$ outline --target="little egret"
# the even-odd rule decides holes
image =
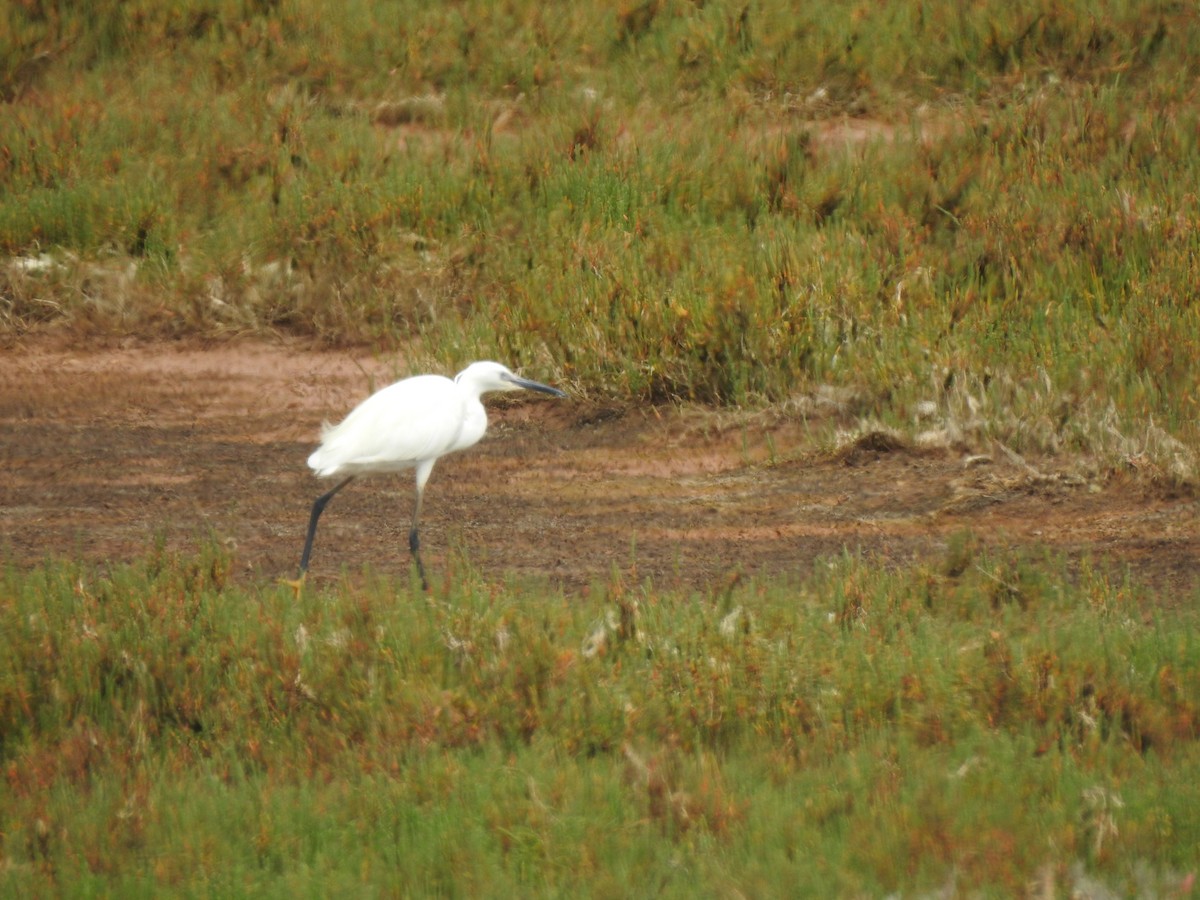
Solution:
[[[498,362],[484,361],[472,363],[452,380],[441,375],[422,375],[404,379],[374,393],[352,410],[338,426],[323,425],[320,447],[306,461],[320,478],[341,478],[331,490],[317,498],[313,504],[297,582],[286,582],[299,592],[306,575],[319,517],[330,500],[357,476],[415,469],[415,503],[408,543],[424,590],[429,590],[421,558],[418,528],[424,489],[437,460],[444,455],[470,447],[484,437],[488,419],[480,397],[487,392],[526,389],[565,398],[562,390],[519,377]]]

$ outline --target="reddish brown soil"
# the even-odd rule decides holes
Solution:
[[[1196,502],[1125,474],[1092,481],[1074,476],[1070,460],[1037,460],[1037,473],[1001,457],[968,465],[963,453],[857,448],[835,455],[819,452],[804,422],[706,411],[631,411],[539,397],[523,403],[492,402],[492,427],[480,446],[439,462],[427,493],[422,535],[427,566],[435,583],[464,558],[489,578],[510,571],[547,578],[571,591],[609,578],[614,569],[667,586],[720,584],[730,573],[806,575],[817,557],[857,549],[889,561],[940,557],[951,535],[968,529],[980,543],[1002,547],[1042,545],[1154,583],[1166,601],[1193,596],[1200,536]],[[0,416],[4,477],[0,481],[0,556],[24,567],[51,555],[117,562],[141,555],[159,535],[184,548],[211,534],[236,548],[238,578],[248,583],[295,573],[311,502],[322,486],[304,466],[322,419],[335,419],[396,374],[387,360],[258,343],[202,348],[155,345],[96,351],[60,350],[35,341],[0,352]],[[411,506],[411,478],[404,475],[359,481],[329,505],[318,538],[310,576],[319,583],[369,564],[389,574],[407,571],[406,535]]]

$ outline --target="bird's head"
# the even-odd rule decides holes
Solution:
[[[493,391],[509,391],[521,389],[537,391],[559,397],[566,397],[565,393],[559,389],[534,381],[520,377],[501,364],[491,361],[479,361],[471,364],[456,376],[455,382],[480,394]]]

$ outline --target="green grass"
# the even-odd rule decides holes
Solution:
[[[1002,439],[1022,452],[1087,451],[1113,464],[1146,457],[1171,481],[1195,480],[1197,354],[1200,323],[1189,291],[1198,282],[1196,56],[1200,18],[1189,5],[1162,1],[873,4],[708,3],[576,4],[569,20],[533,3],[443,5],[349,2],[335,16],[312,2],[192,3],[111,3],[85,13],[34,2],[5,7],[0,72],[0,254],[44,264],[0,266],[0,324],[10,336],[49,326],[170,336],[288,333],[407,349],[411,366],[451,368],[472,357],[503,357],[596,396],[733,404],[782,402],[830,383],[857,390],[870,416],[905,431],[924,402],[968,440]],[[846,143],[839,129],[864,121],[878,137]],[[957,415],[968,399],[979,415]]]
[[[1197,76],[1200,17],[1189,4],[1161,0],[793,4],[780,2],[574,4],[570,17],[545,4],[346,2],[336,14],[310,0],[48,3],[0,5],[0,341],[37,333],[228,337],[279,334],[402,351],[408,367],[449,370],[472,358],[497,357],[588,397],[808,409],[814,397],[836,397],[859,430],[891,430],[914,442],[1066,455],[1195,487],[1200,363]],[[230,560],[212,548],[96,570],[65,560],[3,575],[0,608],[0,895],[306,894],[692,896],[1083,893],[1166,894],[1194,873],[1200,850],[1196,598],[1156,597],[1110,574],[1028,556],[978,557],[964,540],[936,562],[886,572],[871,559],[845,558],[785,582],[743,584],[705,598],[614,580],[579,599],[536,584],[489,583],[469,574],[431,599],[369,575],[293,602],[285,591],[229,582]]]
[[[1159,598],[1089,566],[1069,578],[1055,560],[974,555],[969,540],[931,563],[888,572],[860,557],[831,560],[791,582],[737,584],[709,598],[625,583],[619,573],[582,600],[536,584],[489,583],[469,574],[429,596],[367,575],[294,600],[287,589],[230,583],[231,560],[212,546],[188,556],[160,550],[130,565],[94,570],[61,561],[3,575],[0,627],[0,893],[7,895],[309,894],[682,896],[875,895],[941,890],[1010,897],[1039,882],[1061,893],[1093,883],[1123,895],[1178,886],[1200,859],[1200,685],[1195,598]]]

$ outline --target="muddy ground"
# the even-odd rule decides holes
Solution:
[[[856,549],[892,562],[943,556],[950,536],[968,529],[980,543],[998,547],[1041,546],[1123,570],[1159,588],[1164,602],[1195,596],[1200,529],[1196,500],[1121,471],[1081,477],[1078,460],[1017,460],[986,449],[921,451],[868,442],[836,453],[818,448],[811,419],[701,411],[631,410],[538,396],[525,403],[491,402],[492,425],[481,445],[440,462],[428,487],[422,533],[426,563],[435,584],[464,559],[488,577],[510,571],[544,577],[571,592],[608,579],[614,569],[665,586],[718,584],[732,573],[804,576],[818,557]],[[207,348],[159,344],[97,350],[63,349],[36,340],[0,350],[0,557],[25,567],[54,554],[104,562],[136,558],[160,535],[183,549],[212,534],[235,549],[237,579],[249,583],[294,574],[311,503],[321,486],[304,465],[323,418],[337,420],[373,387],[392,381],[396,362],[347,352],[316,352],[287,344],[241,343]],[[368,564],[386,573],[406,573],[412,477],[403,475],[358,482],[328,506],[318,537],[310,579],[321,584]]]

